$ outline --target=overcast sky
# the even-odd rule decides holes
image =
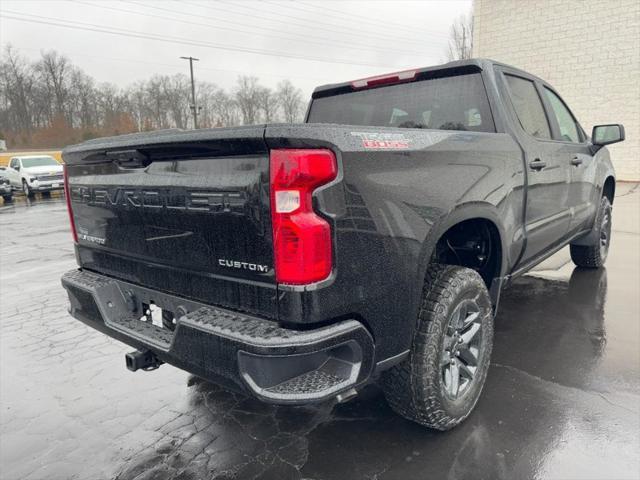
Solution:
[[[241,73],[258,76],[263,84],[274,87],[282,78],[288,78],[309,95],[315,85],[349,80],[401,69],[444,62],[450,24],[459,16],[471,11],[471,0],[373,1],[252,0],[218,1],[185,0],[181,1],[49,0],[0,0],[0,44],[10,43],[28,57],[36,58],[41,50],[54,49],[64,54],[99,82],[107,81],[122,86],[148,78],[153,74],[188,73],[188,63],[177,57],[190,55],[201,59],[195,65],[196,78],[230,88]]]

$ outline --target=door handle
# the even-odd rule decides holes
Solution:
[[[539,159],[535,159],[529,163],[530,169],[538,171],[544,169],[546,166],[546,162],[543,161]]]
[[[582,165],[583,161],[582,159],[578,157],[574,157],[571,161],[571,165],[576,166]]]

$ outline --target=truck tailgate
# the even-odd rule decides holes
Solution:
[[[90,142],[66,149],[63,154],[67,167],[71,205],[78,239],[78,259],[82,267],[163,291],[205,302],[253,312],[275,319],[277,313],[269,198],[269,155],[263,139],[264,126],[191,132],[171,131],[127,136]]]

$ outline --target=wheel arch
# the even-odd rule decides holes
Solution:
[[[614,200],[615,196],[615,178],[610,174],[605,180],[602,189],[602,195],[608,198],[611,205],[613,205]]]
[[[471,203],[458,206],[433,226],[422,247],[417,283],[422,286],[429,265],[434,260],[439,242],[457,226],[470,222],[477,222],[484,223],[490,229],[492,237],[492,253],[496,255],[497,264],[490,278],[483,278],[490,292],[494,306],[497,306],[502,280],[506,274],[508,263],[506,256],[506,242],[504,228],[499,213],[494,205],[482,203]]]

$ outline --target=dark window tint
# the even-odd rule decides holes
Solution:
[[[519,77],[509,75],[505,75],[511,94],[512,102],[520,123],[525,131],[535,137],[546,139],[551,139],[550,129],[541,100],[537,92],[533,82]]]
[[[458,76],[433,79],[389,86],[315,99],[312,104],[308,119],[308,123],[329,123],[355,125],[399,127],[404,128],[423,128],[447,130],[462,130],[486,132],[494,132],[495,128],[483,82],[479,73]]]
[[[576,122],[570,112],[559,97],[552,91],[545,87],[545,93],[551,106],[559,127],[562,140],[566,141],[579,143],[581,140]]]

